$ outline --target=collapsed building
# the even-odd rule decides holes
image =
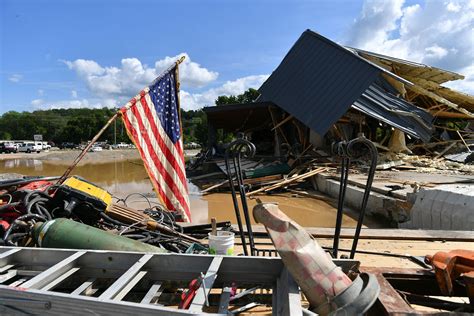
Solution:
[[[400,173],[393,179],[374,183],[373,195],[382,195],[381,199],[369,198],[369,208],[375,213],[380,213],[397,224],[413,220],[412,210],[417,198],[416,193],[420,187],[432,187],[439,184],[467,184],[466,192],[470,199],[474,199],[473,190],[470,184],[474,181],[472,165],[464,164],[474,160],[470,146],[474,144],[472,124],[474,116],[474,97],[443,86],[446,82],[465,78],[460,74],[430,66],[340,45],[308,29],[301,36],[289,51],[280,64],[258,90],[261,96],[253,103],[228,105],[204,108],[208,119],[209,139],[208,147],[218,156],[223,151],[216,135],[224,133],[245,135],[256,147],[259,158],[287,162],[291,167],[312,160],[328,164],[332,161],[331,144],[340,141],[348,141],[362,135],[372,141],[380,152],[378,170],[397,168]],[[338,197],[337,171],[328,174],[318,174],[312,182],[317,190]],[[446,203],[446,207],[455,208],[463,214],[470,214],[474,200],[465,201],[466,193],[462,193],[463,200],[453,196],[449,199],[464,201],[462,206]],[[444,172],[443,179],[417,177],[414,173],[430,174],[434,170]],[[444,229],[474,229],[474,222],[469,224],[451,223]],[[356,192],[352,207],[357,207],[363,192]],[[356,187],[365,187],[362,178],[351,183]],[[439,229],[442,224],[430,223],[428,228]],[[447,188],[453,195],[456,188]],[[417,228],[419,223],[407,227]]]
[[[452,132],[454,125],[467,127],[466,132],[460,128],[460,134],[470,134],[468,123],[474,118],[474,97],[442,86],[445,82],[464,78],[463,76],[446,70],[352,48],[343,47],[308,29],[300,37],[277,68],[259,89],[261,95],[255,103],[239,104],[204,108],[208,118],[210,147],[216,145],[216,130],[221,129],[225,132],[253,134],[260,141],[272,142],[276,154],[284,143],[304,151],[310,146],[317,148],[325,147],[324,138],[328,141],[350,139],[362,132],[383,150],[406,151],[404,135],[408,135],[408,142],[426,150],[431,147],[430,141],[435,143],[461,137]]]

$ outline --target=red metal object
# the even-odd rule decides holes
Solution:
[[[425,261],[433,266],[435,271],[435,275],[441,291],[445,295],[451,295],[453,292],[453,282],[458,278],[462,277],[466,285],[471,304],[474,304],[474,251],[466,250],[453,250],[449,252],[437,252],[434,256],[428,255],[425,257]]]
[[[42,180],[38,180],[40,181],[34,181],[27,184],[16,189],[19,190],[35,190],[44,191],[53,184],[53,182]]]
[[[9,226],[10,228],[10,223],[4,220],[0,220],[0,226],[4,228],[3,229],[4,231],[8,230]]]
[[[187,290],[181,294],[181,301],[179,305],[179,309],[188,309],[191,304],[191,303],[195,296],[198,289],[200,288],[201,284],[201,279],[193,279],[188,286]]]

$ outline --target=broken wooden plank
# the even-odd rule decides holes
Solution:
[[[274,126],[271,130],[271,131],[275,131],[274,130],[280,127],[290,120],[293,119],[293,115],[290,115],[288,116]]]
[[[472,152],[470,148],[464,139],[461,135],[458,129],[456,132],[462,141],[465,146],[469,152]]]
[[[248,193],[247,196],[253,195],[257,193],[259,193],[263,191],[267,192],[295,182],[301,180],[303,180],[307,178],[315,175],[322,172],[326,171],[328,169],[323,167],[324,168],[318,168],[305,173],[300,175],[298,175],[288,179],[288,178],[280,182],[273,185],[267,186],[254,191]]]

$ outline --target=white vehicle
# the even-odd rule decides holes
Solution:
[[[90,150],[90,151],[94,152],[98,152],[103,150],[104,149],[100,146],[95,146],[95,145],[91,147]]]
[[[51,145],[50,145],[46,142],[42,142],[42,148],[43,150],[47,150],[51,149]]]
[[[115,148],[120,149],[125,149],[130,148],[130,145],[126,143],[122,142],[121,142],[117,144],[116,143]]]
[[[18,149],[18,152],[23,152],[30,153],[35,152],[40,153],[42,149],[42,142],[25,142],[21,144]]]

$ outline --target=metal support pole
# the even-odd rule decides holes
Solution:
[[[244,255],[248,257],[248,251],[242,223],[242,220],[240,214],[240,210],[238,205],[238,201],[236,196],[236,192],[234,186],[234,182],[232,173],[230,168],[229,159],[229,148],[228,148],[225,153],[225,162],[228,179],[231,190],[231,194],[232,198],[237,222],[239,230],[239,234],[241,239],[242,245],[244,251]]]
[[[335,232],[333,244],[333,249],[332,254],[335,259],[338,255],[339,242],[342,225],[342,221],[344,209],[345,194],[347,186],[348,174],[350,162],[350,159],[347,154],[346,149],[346,142],[342,142],[337,144],[337,154],[342,157],[341,164],[341,173],[339,195],[338,202],[338,206],[336,218]]]
[[[347,188],[348,175],[351,158],[357,156],[353,146],[358,144],[363,145],[368,150],[371,161],[370,167],[360,210],[352,246],[350,256],[352,260],[355,255],[359,238],[372,185],[376,169],[378,154],[376,147],[372,142],[363,136],[361,136],[348,142],[343,141],[333,145],[332,152],[341,157],[341,173],[337,215],[332,253],[333,257],[337,259],[338,252],[341,229],[342,225],[343,209],[345,197],[345,193]]]
[[[361,144],[365,146],[368,150],[370,155],[371,161],[370,167],[363,197],[359,216],[355,233],[351,250],[350,257],[352,259],[354,258],[361,230],[370,193],[376,169],[378,156],[378,152],[374,144],[369,140],[363,136],[362,136],[349,142],[347,148],[350,155],[353,155],[353,148],[355,144]]]
[[[255,249],[252,228],[246,199],[245,186],[243,180],[243,175],[240,162],[242,157],[253,157],[255,154],[255,145],[241,137],[230,144],[226,151],[225,158],[226,168],[232,195],[233,203],[243,247],[245,255],[248,255],[247,243],[245,239],[239,207],[236,194],[236,191],[234,187],[234,178],[236,179],[241,199],[242,207],[247,228],[247,232],[249,237],[250,250],[251,256],[255,255]],[[232,170],[230,168],[229,158],[232,158],[234,168],[235,176],[232,174]]]

